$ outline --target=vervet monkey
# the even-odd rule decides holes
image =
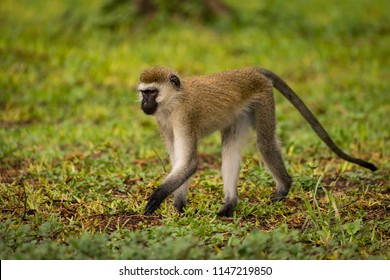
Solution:
[[[173,193],[175,208],[181,213],[186,204],[188,179],[197,171],[196,155],[198,140],[219,129],[222,135],[222,175],[224,186],[225,203],[217,215],[231,217],[238,199],[237,192],[237,185],[240,167],[240,151],[250,127],[255,128],[257,139],[257,147],[267,168],[271,173],[276,183],[276,190],[271,199],[276,200],[282,199],[288,194],[292,181],[285,167],[275,134],[276,123],[273,87],[282,93],[296,108],[308,122],[316,133],[327,145],[330,149],[343,159],[374,171],[378,169],[373,164],[346,154],[336,145],[316,118],[291,88],[277,75],[271,71],[256,67],[251,67],[202,76],[185,78],[181,79],[172,69],[165,67],[154,67],[143,72],[140,77],[138,87],[141,99],[141,108],[146,114],[155,116],[159,125],[163,139],[167,147],[172,165],[172,170],[163,182],[148,199],[145,209],[145,214],[153,214],[167,196]]]

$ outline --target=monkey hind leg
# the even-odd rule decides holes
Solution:
[[[184,211],[184,207],[186,206],[188,189],[188,181],[187,181],[182,185],[178,188],[178,189],[174,191],[174,205],[176,209],[179,213],[183,213]]]
[[[224,187],[224,191],[225,203],[218,213],[219,216],[232,217],[236,205],[238,200],[237,189],[237,184],[239,176],[241,157],[241,148],[245,141],[249,127],[249,121],[247,116],[243,116],[232,125],[223,131],[222,132],[222,176]]]
[[[276,192],[272,195],[272,200],[279,200],[284,198],[288,193],[292,183],[292,180],[285,167],[281,153],[275,138],[274,139],[267,141],[263,139],[258,139],[257,144],[259,150],[262,156],[263,161],[273,177],[276,183]],[[257,138],[262,138],[261,136]]]
[[[272,201],[283,199],[288,193],[292,183],[292,179],[288,173],[285,166],[275,133],[276,128],[275,111],[273,98],[265,98],[259,103],[263,103],[255,110],[255,115],[256,121],[255,121],[257,140],[257,147],[262,157],[264,163],[276,182],[276,190],[272,197]]]

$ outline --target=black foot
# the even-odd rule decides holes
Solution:
[[[178,213],[184,213],[184,209],[186,205],[186,202],[184,201],[175,201],[174,205]]]
[[[275,202],[276,201],[280,201],[284,200],[288,193],[288,190],[284,190],[282,191],[278,191],[273,194],[271,198],[271,201]]]
[[[217,215],[221,217],[233,217],[233,215],[236,203],[225,203],[221,209],[219,211]]]

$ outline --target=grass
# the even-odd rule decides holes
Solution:
[[[229,0],[240,17],[236,21],[223,20],[205,26],[197,22],[175,20],[162,24],[163,19],[147,20],[130,28],[122,25],[114,31],[98,27],[104,19],[99,13],[99,1],[55,1],[4,0],[0,8],[0,212],[0,259],[341,259],[389,259],[389,200],[389,99],[390,84],[388,80],[390,33],[389,2],[385,1],[305,1],[261,3],[250,1],[244,6]],[[278,132],[289,171],[296,181],[286,202],[271,203],[269,199],[274,185],[271,177],[263,167],[253,141],[249,141],[244,153],[239,185],[240,202],[233,219],[220,219],[216,214],[223,201],[220,173],[220,137],[216,133],[203,140],[199,149],[199,170],[191,181],[188,206],[183,216],[175,213],[171,199],[163,203],[155,216],[142,216],[146,199],[163,179],[170,167],[154,119],[141,113],[135,88],[140,71],[152,65],[170,65],[184,75],[202,74],[251,65],[259,65],[279,73],[298,93],[319,118],[337,143],[350,153],[373,162],[379,167],[379,172],[372,173],[340,160],[325,147],[286,100],[276,93]]]

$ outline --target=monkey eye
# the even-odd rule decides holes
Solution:
[[[150,89],[140,90],[141,93],[145,95],[156,95],[158,92],[158,90],[153,88],[154,89]]]

